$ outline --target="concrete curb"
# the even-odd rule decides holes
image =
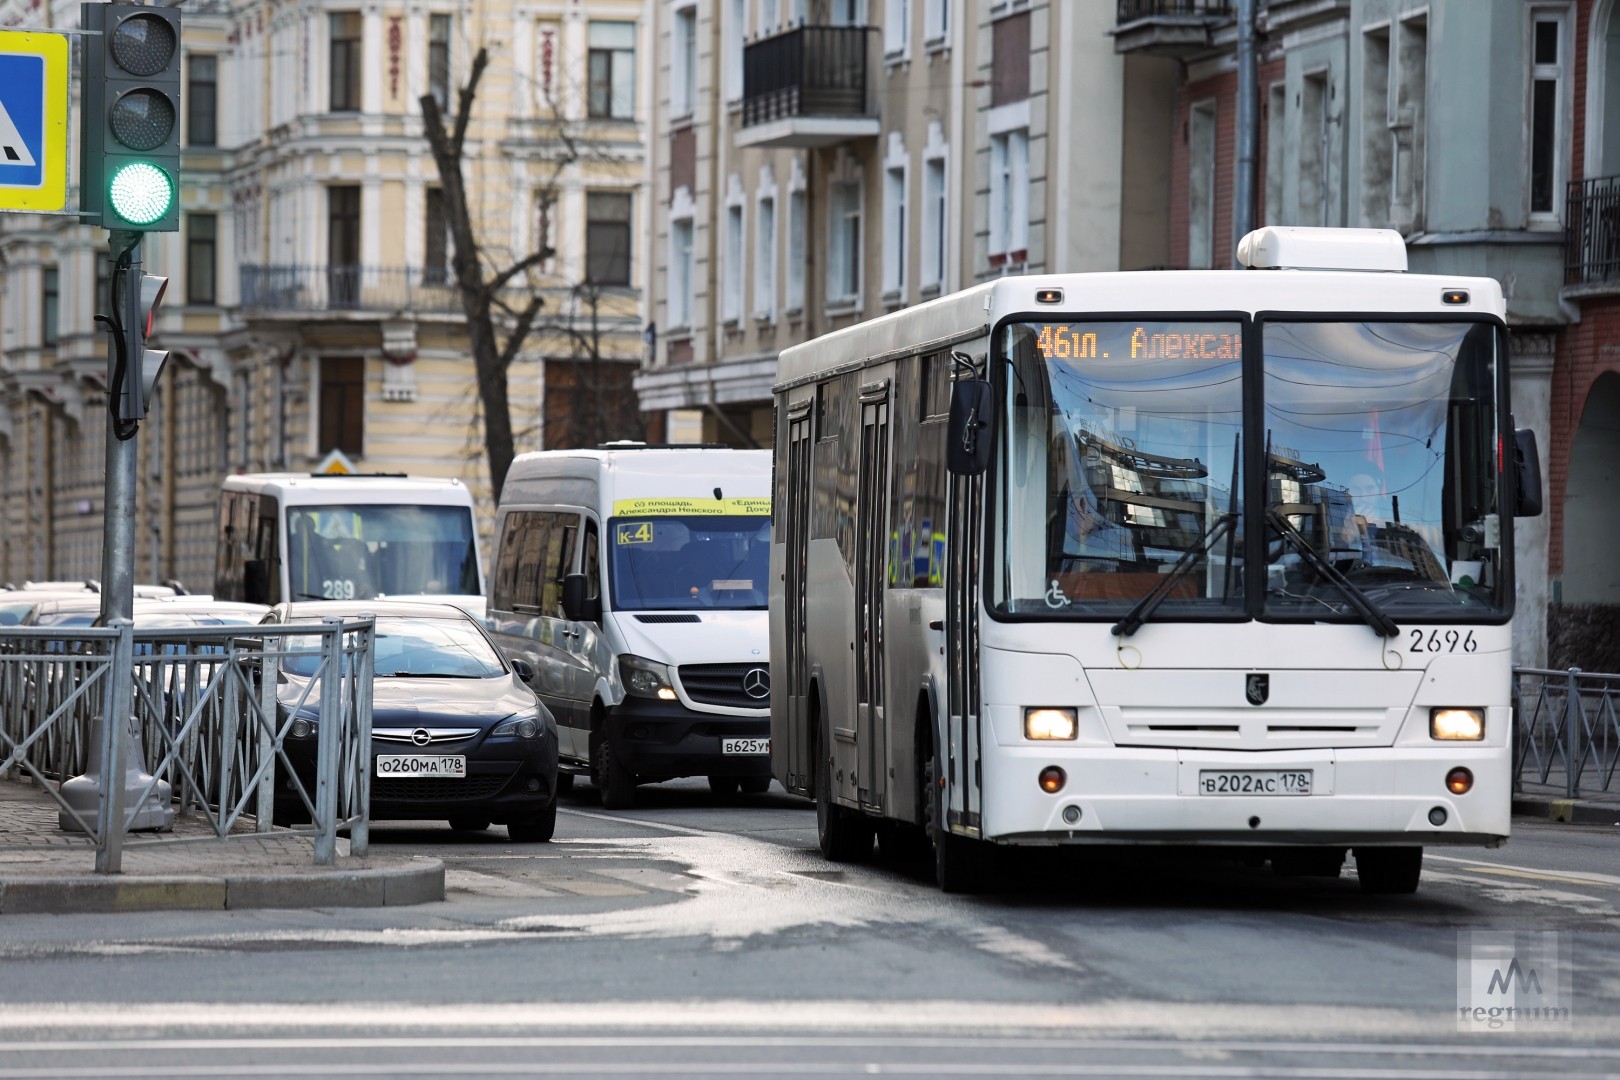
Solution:
[[[1519,796],[1512,799],[1512,813],[1516,816],[1528,817],[1573,824],[1612,825],[1620,824],[1620,806],[1581,800],[1559,799]]]
[[[275,874],[248,872],[219,875],[112,875],[0,878],[0,914],[44,913],[73,914],[161,910],[203,910],[361,906],[400,906],[442,901],[445,895],[444,866],[440,860],[415,860],[405,865]]]

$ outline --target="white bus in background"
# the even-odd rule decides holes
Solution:
[[[1250,270],[1007,277],[784,350],[778,372],[771,598],[773,774],[790,790],[816,799],[820,845],[831,859],[863,858],[872,848],[932,852],[942,887],[973,889],[994,846],[1129,842],[1243,847],[1269,856],[1277,872],[1337,876],[1350,850],[1364,890],[1408,893],[1418,886],[1424,845],[1498,845],[1509,835],[1514,515],[1540,512],[1534,439],[1511,428],[1504,299],[1494,279],[1408,275],[1401,237],[1387,231],[1266,228],[1244,238],[1238,252]]]
[[[222,484],[214,597],[265,604],[322,599],[351,600],[424,597],[450,602],[482,618],[484,578],[477,540],[475,508],[470,490],[460,480],[398,475],[343,475],[277,473],[228,476]]]

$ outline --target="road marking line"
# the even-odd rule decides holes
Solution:
[[[1508,874],[1527,877],[1539,877],[1544,880],[1566,883],[1620,886],[1620,877],[1583,871],[1549,871],[1510,864],[1499,864],[1470,859],[1437,855],[1425,852],[1424,859],[1457,864],[1472,868],[1484,868],[1486,872]]]
[[[594,812],[559,807],[560,813],[620,824],[663,830],[674,834],[707,837],[729,837],[734,834],[694,828]],[[581,838],[581,842],[593,842],[588,838]]]

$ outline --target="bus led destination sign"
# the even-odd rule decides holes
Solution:
[[[1241,360],[1242,327],[1234,323],[1198,323],[1176,322],[1110,323],[1048,323],[1026,324],[1026,328],[1034,335],[1036,348],[1044,359],[1215,360]]]

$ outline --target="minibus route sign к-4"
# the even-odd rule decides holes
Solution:
[[[679,516],[695,515],[708,516],[766,516],[770,514],[771,500],[767,497],[747,497],[714,499],[692,498],[647,498],[616,500],[613,505],[614,517]]]

